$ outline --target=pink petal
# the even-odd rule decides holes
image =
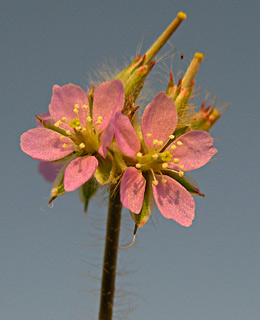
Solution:
[[[98,164],[98,160],[93,156],[87,156],[83,157],[79,157],[69,163],[69,164],[65,170],[64,179],[64,189],[68,192],[76,190],[78,188],[91,178],[94,174],[97,168]]]
[[[38,169],[39,172],[44,178],[47,182],[54,182],[56,177],[58,174],[61,168],[63,167],[64,163],[56,162],[40,162]]]
[[[117,79],[110,82],[105,82],[98,86],[94,93],[93,112],[93,124],[97,121],[100,115],[103,119],[101,125],[97,125],[97,127],[100,131],[104,130],[108,124],[109,121],[117,111],[121,111],[124,105],[125,96],[124,95],[124,86],[120,80]]]
[[[172,154],[174,158],[179,158],[179,165],[184,165],[183,171],[188,171],[193,170],[199,168],[204,165],[217,153],[217,149],[213,147],[213,140],[209,133],[202,131],[191,131],[181,136],[177,139],[167,148]],[[171,150],[171,145],[175,145],[178,147],[174,150]],[[181,146],[178,146],[177,143],[179,141],[183,142]],[[174,165],[169,164],[169,167],[174,167]]]
[[[187,227],[191,225],[195,215],[195,204],[193,198],[187,190],[176,181],[167,176],[162,176],[168,181],[165,183],[163,183],[161,177],[158,176],[158,185],[156,186],[152,185],[153,189],[154,198],[158,208],[164,217],[168,219],[172,219],[183,226]]]
[[[172,98],[168,98],[164,92],[160,92],[160,93],[156,95],[152,102],[146,108],[142,117],[141,125],[143,137],[145,143],[149,150],[154,149],[152,141],[156,139],[164,143],[169,140],[169,135],[173,134],[177,124],[178,118],[177,114],[177,110]],[[146,137],[148,133],[153,135],[151,138]]]
[[[138,137],[128,117],[124,115],[120,112],[118,112],[115,117],[115,135],[118,146],[122,152],[126,155],[130,157],[135,157],[137,153],[140,149],[140,142]]]
[[[26,153],[36,160],[45,161],[52,161],[64,158],[64,157],[74,151],[74,146],[71,140],[65,136],[63,140],[59,139],[62,135],[56,132],[49,129],[43,128],[37,128],[26,131],[21,137],[21,147],[22,151]],[[67,150],[62,147],[65,143],[67,146]]]
[[[106,149],[110,146],[114,136],[114,121],[111,120],[105,130],[101,136],[100,142],[100,146],[98,150],[99,154],[104,158],[106,158],[107,153],[108,149]]]
[[[133,167],[128,167],[130,168],[127,168],[123,176],[121,184],[120,193],[120,198],[123,205],[123,206],[127,208],[132,212],[136,214],[139,214],[142,208],[144,197],[146,183],[145,179],[140,171]]]
[[[70,83],[61,87],[55,84],[53,88],[53,93],[50,106],[49,104],[49,109],[51,117],[56,121],[61,120],[63,116],[67,118],[68,123],[73,119],[79,117],[81,123],[84,127],[86,124],[86,118],[89,114],[89,107],[86,111],[81,107],[84,105],[89,105],[87,96],[85,92],[80,87]],[[75,104],[79,104],[79,112],[77,116],[73,111]],[[63,126],[68,128],[68,125]]]

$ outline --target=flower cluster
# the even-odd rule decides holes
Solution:
[[[40,161],[39,170],[47,180],[53,182],[50,202],[59,196],[77,189],[81,189],[86,208],[90,199],[96,192],[98,185],[108,185],[112,188],[119,188],[121,202],[124,207],[129,209],[137,227],[142,227],[148,220],[151,214],[154,202],[164,217],[174,220],[183,226],[190,226],[194,217],[195,206],[192,194],[202,195],[197,186],[185,173],[205,165],[218,152],[213,146],[213,140],[208,131],[220,116],[215,108],[209,109],[203,104],[199,112],[191,112],[189,100],[191,96],[199,66],[203,58],[202,54],[196,53],[184,77],[175,86],[172,73],[166,92],[159,92],[145,109],[140,122],[135,102],[140,94],[145,80],[155,63],[152,59],[156,51],[153,46],[143,57],[139,56],[113,80],[102,83],[96,88],[92,87],[88,92],[73,84],[68,84],[61,87],[55,84],[48,112],[37,117],[38,127],[27,131],[21,137],[21,149],[31,157]],[[177,16],[174,27],[187,17],[182,13]]]

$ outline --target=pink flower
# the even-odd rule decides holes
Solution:
[[[150,215],[154,199],[163,216],[169,219],[173,219],[180,224],[187,227],[191,225],[194,218],[195,204],[192,196],[185,187],[187,181],[184,176],[184,171],[189,171],[199,168],[207,163],[217,151],[213,146],[213,140],[207,132],[203,131],[191,131],[174,140],[173,134],[176,128],[178,120],[177,111],[176,107],[172,99],[167,97],[165,93],[161,91],[146,108],[142,117],[140,132],[136,132],[129,119],[125,115],[118,113],[115,118],[115,135],[117,143],[122,152],[128,157],[128,164],[130,164],[124,173],[121,183],[120,195],[123,206],[129,209],[134,214]],[[192,186],[192,191],[199,194],[199,190]],[[149,217],[143,222],[139,220],[141,226],[147,221]]]
[[[53,93],[49,107],[49,115],[47,112],[43,119],[43,127],[29,130],[21,136],[21,149],[33,158],[45,162],[50,162],[59,160],[66,161],[67,165],[65,169],[63,183],[65,191],[73,191],[82,185],[93,176],[99,164],[100,154],[104,159],[107,154],[107,149],[113,139],[114,133],[108,125],[118,111],[121,111],[124,105],[124,88],[121,80],[112,80],[114,81],[102,83],[95,91],[93,103],[89,101],[87,94],[79,87],[73,84],[68,84],[62,87],[55,85],[53,88]],[[53,180],[53,177],[46,176],[46,164],[40,167],[47,179]]]

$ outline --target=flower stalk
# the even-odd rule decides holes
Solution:
[[[105,247],[104,257],[103,264],[103,270],[101,288],[100,305],[99,316],[99,320],[111,320],[113,313],[113,306],[115,287],[116,274],[117,258],[118,246],[120,230],[121,214],[122,205],[120,201],[120,195],[118,191],[111,188],[109,196],[109,203],[106,234]]]

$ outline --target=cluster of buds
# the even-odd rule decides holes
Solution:
[[[204,165],[218,152],[213,146],[213,140],[207,131],[219,119],[220,115],[215,107],[205,107],[205,102],[199,111],[194,111],[190,103],[197,73],[204,54],[196,53],[183,78],[179,79],[178,84],[174,84],[172,72],[165,92],[159,92],[145,110],[140,121],[135,103],[141,92],[146,79],[156,62],[154,57],[186,17],[181,11],[166,30],[143,56],[139,55],[111,81],[102,83],[96,88],[92,87],[87,93],[78,86],[71,84],[60,87],[55,84],[48,112],[37,117],[39,126],[26,132],[21,136],[21,147],[24,152],[40,162],[39,170],[47,180],[53,182],[49,204],[57,197],[79,188],[86,211],[90,200],[96,192],[99,186],[106,185],[120,192],[120,198],[124,207],[128,208],[135,223],[135,231],[147,222],[151,214],[154,201],[164,217],[171,219],[186,227],[190,226],[194,217],[195,205],[192,195],[205,196],[200,192],[196,183],[187,176],[186,172],[196,169]]]

